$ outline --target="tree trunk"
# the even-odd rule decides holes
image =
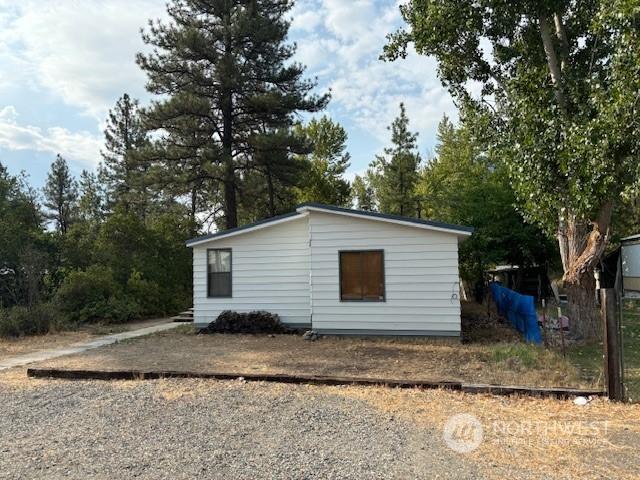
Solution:
[[[599,318],[595,302],[595,280],[593,274],[594,267],[598,265],[607,245],[609,227],[613,205],[613,201],[606,201],[601,207],[598,213],[598,218],[592,224],[591,229],[571,215],[561,222],[558,234],[558,239],[564,272],[563,280],[568,294],[569,304],[567,315],[570,319],[570,328],[575,334],[586,339],[600,338]]]
[[[237,211],[235,181],[235,172],[233,160],[232,112],[233,107],[231,90],[229,90],[223,93],[222,104],[223,128],[222,142],[223,150],[224,172],[223,188],[224,190],[224,205],[223,207],[225,216],[226,228],[229,229],[237,227]]]
[[[201,186],[201,182],[199,182],[193,186],[191,190],[190,208],[190,212],[189,216],[190,220],[190,224],[189,228],[191,237],[195,237],[197,233],[197,221],[196,214],[197,216],[198,196],[198,191]]]
[[[568,298],[568,304],[566,313],[570,320],[570,329],[578,338],[589,339],[599,339],[601,336],[600,320],[595,300],[595,280],[593,276],[593,271],[583,275],[576,281],[565,280],[565,287]]]
[[[271,173],[271,172],[268,166],[266,172],[268,190],[269,212],[270,216],[273,217],[276,215],[275,200],[275,190]]]
[[[223,151],[224,173],[223,188],[224,186],[224,204],[223,208],[225,216],[226,228],[229,229],[237,227],[236,183],[233,156],[233,136],[232,132],[233,124],[233,85],[231,85],[232,78],[223,78],[224,86],[221,98],[221,111],[223,122],[222,141]],[[233,62],[232,57],[232,40],[230,32],[230,20],[229,15],[225,15],[225,69],[228,76],[232,70],[231,66]],[[227,11],[230,11],[230,5],[226,4]]]

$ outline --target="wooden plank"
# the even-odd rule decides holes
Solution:
[[[465,384],[455,381],[442,381],[391,379],[310,375],[268,374],[216,372],[170,371],[116,370],[88,370],[45,368],[28,368],[27,373],[28,377],[43,378],[52,378],[74,380],[148,380],[166,378],[193,378],[223,380],[236,380],[273,382],[293,384],[382,386],[406,389],[416,388],[421,389],[442,389],[460,391],[468,393],[485,393],[503,395],[521,394],[526,395],[566,398],[578,396],[605,395],[604,391],[565,388],[561,387],[541,388],[534,388],[519,386],[513,386],[478,384]]]
[[[513,386],[502,385],[480,384],[463,384],[461,390],[467,393],[484,393],[500,395],[507,395],[522,394],[532,396],[545,397],[568,398],[580,396],[605,396],[606,392],[602,390],[576,389],[561,387],[535,387]]]
[[[195,378],[225,380],[233,380],[241,378],[247,381],[260,381],[299,384],[334,385],[348,385],[387,386],[397,388],[423,388],[427,389],[438,388],[457,390],[461,388],[460,382],[415,380],[402,380],[354,377],[339,377],[311,375],[269,374],[213,372],[175,371],[112,370],[103,370],[28,368],[27,373],[28,377],[69,379],[74,380],[142,380],[166,378]]]

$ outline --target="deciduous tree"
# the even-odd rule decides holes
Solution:
[[[317,202],[330,205],[347,206],[351,203],[351,188],[344,175],[350,164],[350,155],[346,151],[347,133],[343,127],[326,116],[322,116],[319,120],[313,119],[306,126],[299,125],[298,130],[300,135],[307,138],[310,143],[312,152],[304,157],[309,163],[309,167],[306,171],[298,196],[299,202]]]
[[[485,135],[494,141],[490,153],[504,163],[519,201],[526,216],[557,236],[564,272],[564,280],[569,290],[574,328],[585,337],[599,334],[594,298],[593,267],[597,265],[606,246],[614,207],[624,197],[637,192],[639,175],[640,119],[638,104],[640,88],[640,32],[637,2],[630,0],[597,1],[553,0],[543,2],[483,0],[468,3],[449,0],[411,0],[400,8],[409,27],[390,36],[383,57],[392,60],[404,56],[410,43],[420,54],[436,56],[440,78],[463,109],[463,114],[482,115],[488,119]],[[472,81],[482,86],[479,98],[469,94],[466,88]]]
[[[362,177],[363,176],[356,175],[351,185],[354,206],[358,209],[368,211],[375,211],[375,205],[374,192],[367,179]]]

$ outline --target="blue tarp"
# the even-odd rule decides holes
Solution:
[[[524,337],[527,342],[541,343],[541,333],[538,325],[536,309],[535,308],[534,297],[520,294],[512,290],[506,288],[496,282],[492,282],[490,285],[491,292],[499,314],[509,320],[512,324]]]

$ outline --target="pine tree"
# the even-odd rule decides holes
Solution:
[[[373,188],[366,179],[358,175],[356,175],[351,185],[355,207],[361,210],[368,211],[375,211],[375,201]]]
[[[54,221],[57,229],[60,233],[65,234],[72,223],[76,212],[78,196],[77,182],[73,178],[70,173],[67,163],[63,157],[57,155],[56,159],[52,164],[45,186],[43,187],[44,205],[49,211],[46,216],[49,219]]]
[[[102,153],[104,161],[102,176],[107,185],[109,191],[108,208],[112,209],[115,204],[122,204],[126,211],[130,209],[139,214],[144,215],[149,200],[145,183],[146,164],[141,162],[141,156],[142,150],[148,143],[147,133],[141,120],[138,100],[132,99],[125,93],[116,103],[113,109],[109,113],[105,130],[105,149]]]
[[[311,166],[297,154],[308,151],[308,146],[305,138],[297,132],[287,128],[272,130],[265,128],[262,134],[253,134],[250,142],[253,153],[251,167],[258,176],[253,178],[253,188],[247,188],[252,182],[243,182],[244,186],[243,197],[247,199],[241,203],[244,210],[248,205],[260,205],[259,197],[266,196],[265,208],[256,211],[254,221],[279,214],[291,210],[296,202],[296,197],[293,188],[302,185],[307,172]]]
[[[256,169],[254,136],[286,130],[292,126],[294,113],[300,111],[316,112],[326,105],[329,96],[315,96],[310,93],[316,83],[303,79],[304,67],[291,61],[296,46],[285,44],[290,23],[285,17],[292,5],[291,0],[209,0],[176,0],[167,7],[172,23],[150,22],[149,31],[143,34],[143,41],[155,48],[151,54],[138,54],[137,62],[148,75],[147,90],[164,97],[153,104],[147,113],[147,120],[150,127],[184,139],[190,138],[193,130],[207,142],[192,151],[201,164],[204,176],[217,179],[221,186],[225,226],[230,229],[238,225],[237,189],[241,173]],[[287,141],[278,148],[289,150]]]
[[[417,134],[409,131],[408,126],[409,122],[404,105],[400,103],[400,115],[394,120],[389,128],[391,132],[391,141],[394,146],[384,149],[384,155],[378,156],[371,166],[371,171],[370,175],[380,211],[386,213],[411,216],[420,216],[419,203],[415,188],[419,177],[418,170],[421,160],[417,150]]]
[[[104,204],[103,193],[96,174],[86,170],[81,171],[79,186],[80,196],[78,204],[78,215],[80,219],[86,222],[95,223],[99,222],[103,217],[103,210]]]
[[[347,133],[341,125],[332,121],[329,117],[323,116],[320,120],[312,119],[306,127],[298,126],[300,133],[308,138],[312,147],[312,154],[305,156],[310,164],[302,187],[299,191],[298,197],[300,202],[313,201],[331,205],[348,206],[351,202],[351,188],[348,181],[344,179],[344,175],[350,164],[350,155],[346,151]]]

